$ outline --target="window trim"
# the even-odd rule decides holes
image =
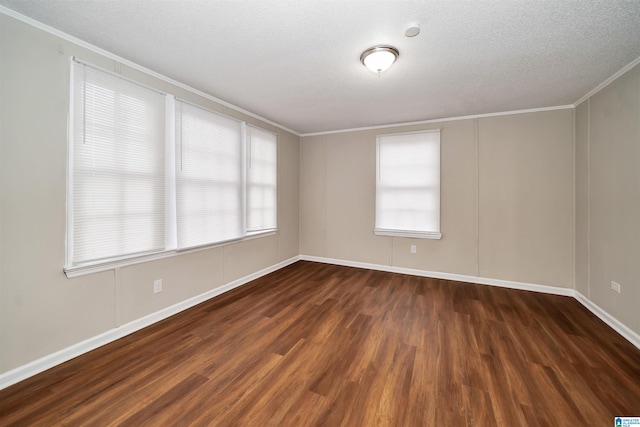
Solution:
[[[246,127],[249,126],[276,135],[276,148],[278,133],[230,116],[178,97],[171,93],[165,92],[112,71],[91,64],[72,56],[69,63],[69,102],[67,116],[67,149],[65,258],[63,271],[68,278],[72,278],[152,261],[230,245],[237,243],[278,234],[277,219],[278,206],[276,198],[276,226],[268,229],[246,231],[246,154],[247,136]],[[165,121],[165,249],[135,254],[131,254],[73,264],[72,255],[74,217],[73,210],[74,138],[73,122],[74,108],[74,63],[80,64],[166,96]],[[176,173],[176,158],[175,154],[176,142],[176,101],[187,103],[215,114],[239,122],[242,129],[241,141],[242,175],[242,213],[243,235],[232,239],[183,248],[177,248]],[[278,179],[279,172],[276,165],[276,190],[278,195]]]
[[[385,236],[400,237],[412,238],[431,239],[439,240],[443,237],[441,232],[423,232],[423,233],[415,231],[412,232],[392,229],[374,228],[375,235]]]
[[[72,278],[100,272],[109,271],[117,268],[130,266],[143,263],[173,257],[226,246],[240,242],[276,235],[278,230],[270,230],[245,236],[241,238],[213,244],[194,247],[181,250],[173,249],[138,256],[115,258],[99,263],[94,263],[69,267],[65,267],[63,270],[67,278]]]
[[[278,136],[277,132],[274,132],[249,123],[246,123],[243,128],[244,132],[243,137],[243,146],[244,150],[243,155],[243,177],[244,181],[243,188],[243,205],[244,213],[243,218],[244,222],[243,227],[245,235],[252,235],[275,230],[278,231],[278,178],[279,170],[278,153],[279,149]],[[247,164],[250,153],[249,147],[250,141],[250,128],[253,128],[263,132],[272,134],[275,139],[276,170],[275,173],[276,182],[275,219],[275,226],[266,228],[248,230],[247,225],[247,193],[246,195],[247,185],[248,166]]]
[[[99,258],[84,262],[78,262],[74,264],[74,255],[75,251],[74,244],[75,231],[74,203],[75,147],[74,119],[75,107],[75,79],[78,66],[91,69],[140,88],[157,94],[165,98],[165,122],[168,117],[167,107],[172,96],[166,92],[117,73],[95,65],[71,55],[69,59],[69,102],[67,114],[67,151],[66,192],[65,209],[66,207],[65,254],[64,271],[86,264],[97,265],[109,262],[114,259],[127,258],[134,258],[151,254],[158,253],[158,249],[153,249],[111,257]],[[165,186],[167,178],[167,164],[166,151],[173,141],[169,140],[165,123]],[[167,194],[170,190],[165,187],[165,227],[166,227],[168,207],[166,205]],[[167,250],[166,242],[167,238],[165,229],[165,248],[161,250]]]
[[[374,210],[374,234],[381,236],[401,237],[408,238],[431,239],[438,240],[442,239],[441,221],[442,207],[441,189],[442,185],[442,164],[441,160],[442,142],[441,127],[434,129],[427,129],[415,131],[383,134],[376,135],[376,185],[375,192],[376,196]],[[439,174],[438,197],[438,231],[428,231],[410,230],[392,229],[376,227],[377,207],[378,178],[380,173],[380,137],[387,137],[422,134],[427,134],[429,133],[437,133],[440,135],[439,140],[439,147],[438,170]]]
[[[177,159],[178,144],[180,144],[180,149],[181,153],[183,149],[182,131],[178,139],[177,116],[178,107],[174,109],[174,115],[171,119],[174,124],[174,162],[173,166],[174,172],[174,179],[173,186],[176,199],[176,203],[174,207],[173,216],[176,223],[175,226],[176,239],[174,248],[179,252],[220,244],[241,239],[247,236],[245,228],[246,218],[246,202],[245,198],[246,184],[245,151],[246,153],[246,130],[247,122],[224,114],[181,98],[175,97],[174,107],[180,104],[199,109],[209,114],[212,114],[237,123],[240,128],[240,136],[239,140],[240,144],[239,156],[240,160],[240,180],[241,192],[240,211],[242,216],[241,221],[241,229],[242,235],[214,242],[205,242],[189,246],[180,247],[179,242],[177,201],[178,189],[178,169],[182,167],[182,162],[180,166],[176,163]],[[180,106],[180,114],[182,114],[182,106]],[[180,162],[184,158],[180,154]],[[182,121],[183,117],[179,119]]]

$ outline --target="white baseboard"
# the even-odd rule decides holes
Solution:
[[[552,294],[570,296],[574,295],[573,289],[511,281],[458,274],[428,271],[401,267],[367,263],[304,255],[300,255],[300,259],[310,261],[339,265],[382,271],[425,277],[487,285]]]
[[[577,300],[585,307],[598,317],[609,326],[630,342],[636,347],[640,349],[640,335],[636,333],[610,314],[600,307],[576,290],[574,297]]]
[[[95,336],[16,368],[0,375],[0,390],[12,385],[62,363],[137,331],[221,294],[243,285],[251,281],[287,266],[299,260],[298,255],[289,259],[221,286],[161,310]]]
[[[393,266],[367,263],[337,259],[304,255],[300,255],[298,259],[303,260],[382,271],[398,273],[449,280],[496,286],[573,297],[586,308],[635,346],[640,349],[640,335],[633,331],[617,319],[588,299],[579,292],[573,289],[542,285],[465,275],[420,270]]]
[[[636,347],[640,349],[640,336],[580,293],[573,289],[488,278],[448,273],[428,271],[376,264],[304,255],[300,255],[289,259],[174,305],[98,335],[26,364],[0,375],[0,390],[69,360],[130,334],[228,291],[301,260],[311,261],[353,267],[449,280],[481,284],[574,297],[578,301]]]

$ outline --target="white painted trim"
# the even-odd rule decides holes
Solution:
[[[640,335],[636,333],[629,328],[617,319],[576,290],[574,297],[577,300],[586,308],[635,346],[640,349]]]
[[[618,78],[640,63],[640,57],[638,57],[600,84],[594,88],[585,95],[572,104],[538,108],[508,111],[473,115],[452,117],[419,121],[390,124],[337,130],[298,134],[298,136],[303,137],[343,133],[408,126],[426,124],[438,123],[452,121],[493,117],[499,116],[539,112],[569,109],[573,109],[606,87]]]
[[[299,133],[277,123],[246,110],[199,90],[158,73],[112,53],[40,22],[17,12],[4,6],[0,5],[0,13],[25,23],[55,36],[118,62],[131,68],[149,75],[170,84],[185,90],[238,112],[254,118],[296,135],[300,137]]]
[[[440,240],[442,237],[442,233],[438,232],[420,232],[416,231],[414,232],[399,230],[382,229],[374,228],[374,234],[382,236],[401,237],[410,238],[427,239],[431,239]]]
[[[0,4],[0,13],[25,23],[118,62],[131,68],[137,70],[224,106],[246,115],[257,119],[300,137],[323,135],[350,132],[434,123],[508,115],[567,109],[572,109],[607,86],[619,77],[640,63],[640,56],[583,96],[573,104],[547,107],[461,116],[391,124],[308,133],[300,133],[206,93],[187,85],[174,80],[84,41],[19,13]]]
[[[527,283],[465,275],[428,271],[383,265],[304,255],[299,255],[300,260],[310,261],[390,272],[457,281],[502,287],[572,297],[640,350],[640,336],[618,320],[574,289]]]
[[[606,87],[618,78],[637,65],[640,64],[640,57],[638,57],[600,84],[594,88],[585,95],[575,102],[573,105],[574,108],[594,95]]]
[[[304,255],[300,255],[289,259],[176,304],[118,327],[26,364],[0,375],[0,390],[10,386],[53,367],[153,324],[219,295],[241,286],[249,282],[301,260],[390,272],[457,281],[473,283],[573,297],[584,306],[636,347],[640,349],[640,336],[578,292],[572,289],[495,279],[449,273],[436,272],[352,261]]]
[[[115,268],[129,266],[138,264],[167,258],[215,248],[228,246],[228,245],[264,237],[272,236],[276,234],[278,229],[255,232],[236,239],[182,249],[171,249],[159,252],[137,256],[128,256],[99,263],[65,268],[63,270],[68,278],[73,278],[85,275],[111,270]]]
[[[429,271],[400,267],[360,262],[329,258],[304,255],[300,255],[300,260],[310,261],[338,265],[353,267],[418,276],[486,285],[538,292],[558,295],[573,296],[574,294],[573,289],[504,280],[500,279],[495,279],[450,273]]]
[[[350,132],[434,123],[508,115],[549,111],[574,108],[607,86],[632,68],[640,63],[640,56],[583,96],[573,104],[547,107],[470,115],[391,124],[308,133],[299,133],[291,129],[220,99],[194,88],[153,71],[121,57],[33,19],[19,13],[0,4],[0,13],[30,25],[46,32],[123,64],[133,69],[140,71],[173,85],[181,88],[236,111],[267,123],[300,137],[323,135]]]
[[[361,131],[381,129],[427,124],[438,123],[452,121],[465,120],[500,116],[551,111],[569,109],[573,109],[575,105],[560,105],[562,106],[557,106],[538,108],[490,113],[434,119],[419,121],[398,123],[372,126],[319,132],[299,134],[300,137],[304,137]]]
[[[105,332],[9,371],[0,375],[0,390],[10,386],[21,381],[97,348],[128,335],[194,306],[270,273],[283,268],[299,260],[298,255],[289,259],[203,293],[166,308]]]

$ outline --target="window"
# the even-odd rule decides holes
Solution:
[[[223,243],[277,230],[277,139],[276,134],[188,103],[73,59],[71,67],[71,81],[67,197],[67,249],[65,269],[69,277],[129,263],[131,258],[146,260],[183,250]]]
[[[377,140],[377,165],[375,227],[375,234],[407,237],[440,239],[440,130],[432,130],[420,132],[386,135],[378,135]]]
[[[69,234],[67,240],[67,265],[75,265],[112,258],[165,250],[165,95],[77,62],[72,62],[70,148],[69,163],[70,182],[68,193]]]
[[[243,237],[242,168],[242,123],[183,102],[176,102],[177,123],[176,128],[176,178],[177,242],[180,249],[236,239]]]
[[[246,227],[248,232],[271,230],[277,228],[277,155],[276,134],[251,126],[247,126],[247,168],[246,198],[247,222]]]

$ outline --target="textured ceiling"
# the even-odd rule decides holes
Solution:
[[[324,131],[571,104],[640,55],[640,0],[415,1],[243,0],[218,1],[212,0],[0,0],[2,5],[73,36],[303,134]],[[379,78],[359,63],[360,52],[376,44],[391,44],[401,51],[397,63]],[[404,37],[404,29],[412,22],[419,22],[422,32],[415,38]]]

